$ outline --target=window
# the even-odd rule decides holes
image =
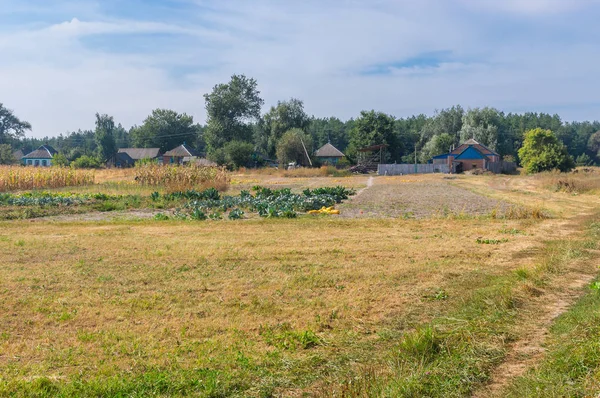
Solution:
[[[476,169],[477,168],[477,164],[475,163],[473,163],[472,166],[473,169]]]
[[[170,157],[170,162],[172,165],[175,161],[174,157]]]
[[[34,164],[33,163],[33,161],[31,160],[27,160],[27,164],[30,165]]]
[[[40,161],[36,159],[34,162],[34,166],[37,166],[35,167],[39,166],[40,162]]]
[[[47,160],[42,160],[42,166],[47,166]]]

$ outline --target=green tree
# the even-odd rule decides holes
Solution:
[[[584,153],[584,154],[579,155],[576,159],[575,162],[577,166],[589,166],[593,164],[593,159],[592,161],[591,157]]]
[[[307,151],[310,155],[312,151],[312,138],[301,129],[293,129],[283,134],[283,135],[277,144],[276,155],[280,163],[285,164],[295,162],[298,164],[306,166],[310,163],[307,157]]]
[[[591,135],[588,141],[587,149],[592,155],[595,159],[596,162],[600,162],[600,131],[597,131],[597,132]]]
[[[335,117],[330,117],[328,118],[312,118],[307,130],[313,139],[315,148],[319,148],[329,142],[343,153],[349,145],[350,132],[354,124],[354,120],[350,119],[346,123]]]
[[[435,156],[446,153],[450,151],[452,146],[455,142],[455,138],[451,135],[447,133],[442,134],[433,136],[429,142],[425,145],[421,151],[421,162],[425,163]]]
[[[12,110],[5,108],[1,102],[0,104],[0,144],[8,144],[11,140],[23,137],[26,131],[31,130],[31,124],[16,117]]]
[[[576,165],[572,158],[569,154],[565,145],[560,142],[551,130],[545,130],[537,128],[526,132],[523,145],[518,152],[522,165],[528,173],[536,173],[538,172],[557,169],[563,172],[571,170]]]
[[[11,145],[7,144],[0,144],[0,164],[12,164],[16,163],[16,160],[13,155],[13,151]]]
[[[276,106],[272,107],[260,120],[255,131],[255,139],[256,147],[270,158],[273,158],[276,154],[276,149],[277,143],[284,133],[294,128],[298,128],[306,132],[311,122],[310,117],[305,113],[303,102],[293,98],[288,101],[279,101]]]
[[[260,97],[256,80],[240,75],[233,75],[229,83],[216,85],[211,93],[205,95],[207,118],[207,124],[205,132],[205,139],[209,153],[223,147],[226,143],[234,140],[248,142],[252,140],[253,129],[251,123],[259,119],[262,106],[264,102]]]
[[[397,144],[395,133],[395,119],[391,116],[381,112],[371,111],[362,111],[360,117],[355,120],[354,127],[351,132],[350,137],[350,144],[346,155],[350,157],[355,157],[359,148],[382,144],[389,145],[388,151],[392,156],[391,160],[396,160]]]
[[[146,118],[141,126],[132,128],[131,133],[133,145],[137,147],[152,148],[158,147],[164,152],[179,146],[183,142],[195,144],[198,132],[198,126],[194,125],[193,117],[184,113],[180,114],[172,110],[164,109],[155,109],[150,116]]]
[[[105,162],[112,158],[116,154],[117,150],[116,142],[114,137],[115,125],[113,117],[103,114],[96,113],[96,118],[95,139],[98,146],[98,155],[101,162]]]
[[[229,168],[236,169],[240,167],[251,166],[254,152],[254,147],[251,143],[240,141],[233,141],[226,143],[222,150],[223,152],[225,162]]]
[[[504,134],[502,132],[504,125],[504,115],[496,109],[487,107],[485,108],[477,108],[468,110],[463,117],[463,124],[460,133],[460,138],[461,142],[473,139],[495,151],[498,146],[499,136]],[[502,155],[505,153],[499,153]]]
[[[69,165],[69,161],[66,156],[62,153],[56,153],[53,157],[52,161],[52,165],[57,166],[67,166]]]

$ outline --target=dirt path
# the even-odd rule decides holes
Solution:
[[[354,196],[354,198],[358,197],[359,196],[368,189],[372,187],[374,183],[374,178],[373,176],[369,176],[368,181],[367,179],[366,187],[363,188],[358,191]]]
[[[597,272],[597,267],[589,261],[578,260],[571,263],[565,273],[557,277],[540,296],[527,302],[521,313],[516,327],[522,334],[519,339],[509,346],[508,351],[503,363],[496,368],[491,381],[473,394],[474,398],[503,397],[504,388],[509,386],[512,381],[523,374],[541,360],[545,352],[544,344],[549,333],[549,329],[556,318],[565,312],[582,296],[584,287],[591,283]],[[545,225],[542,229],[554,238],[563,238],[574,233],[578,225],[572,220],[563,220],[563,221]]]

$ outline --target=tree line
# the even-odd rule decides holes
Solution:
[[[264,101],[261,97],[256,80],[242,75],[234,75],[229,82],[216,85],[204,98],[207,117],[205,126],[194,121],[192,116],[167,109],[156,109],[139,125],[126,129],[109,115],[96,113],[95,129],[75,131],[39,139],[25,138],[25,133],[31,129],[31,125],[15,116],[12,111],[0,104],[0,163],[13,162],[12,150],[20,149],[26,152],[44,144],[51,145],[60,152],[61,162],[73,162],[80,158],[98,165],[110,159],[120,147],[158,147],[164,152],[185,142],[218,163],[232,167],[261,165],[267,162],[306,162],[306,151],[310,154],[328,142],[346,154],[349,162],[355,162],[359,148],[387,143],[386,162],[413,163],[416,154],[419,162],[427,162],[431,157],[445,153],[468,139],[473,138],[498,153],[506,160],[520,162],[519,150],[523,147],[526,132],[535,129],[550,130],[578,165],[600,164],[600,125],[599,121],[563,122],[559,115],[533,112],[519,113],[507,113],[491,107],[465,109],[459,105],[436,111],[431,117],[423,114],[401,118],[373,110],[363,111],[355,118],[344,121],[336,117],[320,118],[308,115],[301,100],[293,98],[281,101],[262,114]]]

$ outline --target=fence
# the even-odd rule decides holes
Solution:
[[[500,161],[498,162],[487,162],[486,169],[496,174],[510,174],[515,172],[517,168],[516,163],[512,162]]]
[[[415,174],[438,173],[450,173],[450,167],[446,164],[378,164],[378,175],[396,175]]]

